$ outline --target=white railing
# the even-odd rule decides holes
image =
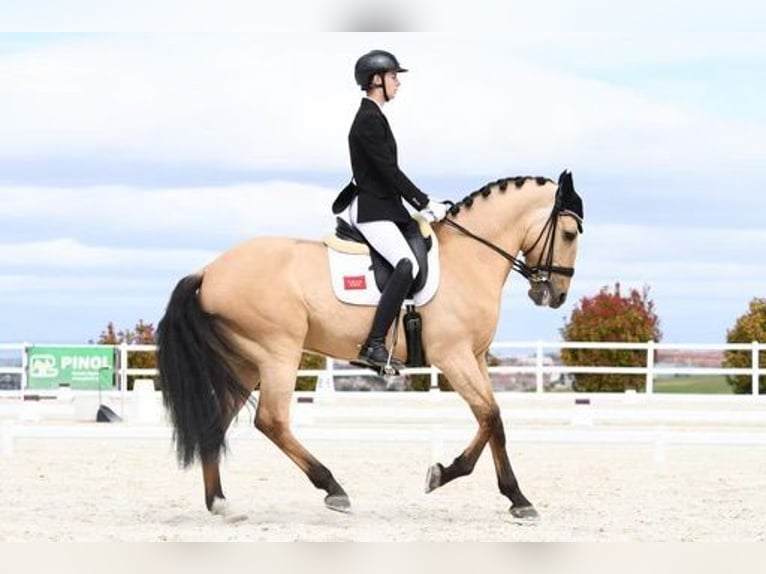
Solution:
[[[0,344],[0,353],[5,352],[18,352],[20,356],[19,364],[16,366],[5,366],[4,364],[0,364],[0,375],[4,374],[19,375],[21,383],[21,389],[25,389],[27,385],[27,363],[28,359],[26,350],[30,345],[26,343],[22,343],[20,344]]]
[[[567,342],[497,342],[492,344],[491,350],[513,349],[518,350],[529,349],[528,363],[489,367],[490,374],[533,374],[535,378],[535,392],[540,393],[545,391],[544,378],[548,376],[583,373],[594,374],[619,374],[642,375],[646,377],[645,393],[649,395],[653,394],[655,378],[659,376],[676,375],[711,375],[750,376],[752,381],[752,395],[759,396],[758,377],[766,375],[766,366],[759,365],[759,353],[766,350],[766,344],[757,342],[746,344],[674,344],[656,343],[652,341],[641,343]],[[646,367],[593,366],[573,366],[546,364],[544,352],[548,349],[640,350],[646,352]],[[676,366],[670,367],[656,366],[654,359],[656,351],[750,351],[752,367],[742,368]],[[122,344],[117,346],[118,354],[116,373],[117,389],[123,396],[128,390],[128,377],[154,377],[159,373],[156,369],[127,368],[129,354],[137,352],[155,352],[156,345],[132,345]],[[371,371],[364,369],[337,368],[342,362],[327,358],[325,369],[303,369],[298,371],[298,376],[317,376],[319,387],[332,390],[337,377],[373,376]],[[19,344],[0,344],[0,351],[18,352],[21,358],[17,366],[0,366],[0,374],[8,373],[20,375],[22,388],[14,393],[24,392],[27,388],[27,350],[33,345],[23,343]],[[406,369],[403,374],[429,374],[432,389],[438,389],[438,368],[427,368]]]

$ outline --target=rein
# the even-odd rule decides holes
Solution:
[[[537,265],[531,267],[501,248],[487,240],[473,233],[453,220],[445,218],[443,222],[496,252],[511,263],[511,269],[515,271],[531,282],[544,282],[549,279],[552,272],[569,277],[574,276],[574,267],[553,266],[553,241],[556,227],[561,210],[555,205],[546,223],[537,239],[530,249],[530,252],[536,246],[547,231],[542,253]],[[546,260],[545,264],[541,265],[544,253]]]

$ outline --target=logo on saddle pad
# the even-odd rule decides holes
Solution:
[[[381,256],[377,253],[375,265],[367,244],[358,241],[344,239],[355,232],[345,221],[339,220],[339,229],[341,237],[331,233],[323,240],[327,247],[332,287],[337,298],[345,303],[376,306],[381,296],[379,276],[376,280],[376,270],[380,275],[380,269],[376,267],[380,262]],[[439,282],[439,248],[436,236],[427,224],[423,234],[431,243],[431,247],[426,254],[423,246],[421,269],[427,268],[426,280],[422,287],[412,295],[411,301],[417,306],[425,305],[436,293]]]
[[[363,290],[367,288],[366,276],[362,275],[357,276],[343,276],[343,282],[344,290]]]

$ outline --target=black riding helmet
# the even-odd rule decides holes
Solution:
[[[362,90],[368,90],[371,86],[372,77],[376,74],[381,74],[387,72],[394,72],[401,73],[409,71],[402,67],[394,55],[389,52],[382,50],[374,50],[365,54],[356,61],[354,73],[356,82]],[[384,94],[387,101],[389,96],[385,92],[385,86],[381,86],[384,90]]]

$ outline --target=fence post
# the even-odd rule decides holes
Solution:
[[[126,402],[128,386],[127,381],[128,353],[127,344],[123,341],[119,346],[119,362],[120,364],[119,381],[121,397],[121,415],[124,419],[125,413],[125,402]]]
[[[326,357],[326,368],[329,387],[328,390],[333,391],[335,390],[335,372],[334,359],[331,357]]]
[[[22,368],[20,389],[22,393],[26,390],[28,383],[28,366],[29,362],[28,355],[28,350],[32,345],[26,342],[22,344],[22,362],[21,366]]]
[[[751,391],[753,396],[759,396],[759,345],[757,341],[752,341],[752,359],[751,363],[752,373],[752,387]]]
[[[654,381],[654,371],[655,342],[652,340],[647,341],[647,359],[646,363],[647,367],[646,380],[646,391],[647,396],[653,395],[654,391],[653,385]]]
[[[541,340],[537,340],[536,349],[536,392],[541,394],[544,390],[543,377],[543,344]]]
[[[434,365],[430,365],[431,372],[430,373],[430,389],[435,389],[437,392],[441,390],[439,386],[438,379],[438,371]]]
[[[128,389],[128,375],[127,373],[129,361],[128,360],[129,351],[127,342],[121,343],[119,348],[120,352],[120,386],[122,390],[127,391]]]
[[[323,392],[332,392],[335,390],[334,383],[334,359],[326,356],[324,373],[317,377],[316,391]]]

